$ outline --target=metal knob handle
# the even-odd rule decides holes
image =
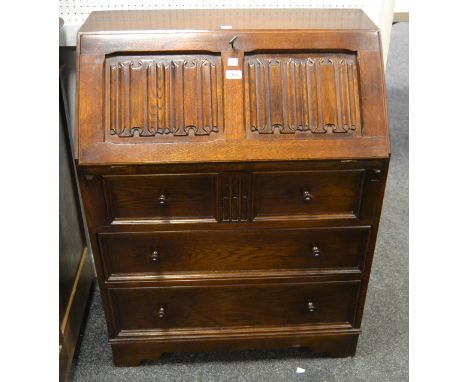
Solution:
[[[158,310],[158,314],[157,312],[158,318],[162,319],[164,318],[166,314],[166,310],[164,306],[161,305]]]
[[[165,194],[161,194],[158,200],[159,206],[162,207],[166,207],[167,205],[167,198]]]
[[[382,170],[380,169],[373,169],[371,175],[370,181],[373,182],[379,182],[381,178],[382,174]]]
[[[156,249],[154,249],[151,255],[150,260],[151,262],[155,263],[159,262],[159,251]]]
[[[312,195],[309,190],[305,189],[302,192],[302,196],[303,202],[308,204],[309,203],[312,201]]]
[[[229,40],[228,44],[230,45],[232,50],[235,50],[234,43],[238,37],[237,35],[235,36]]]
[[[307,300],[307,311],[311,313],[315,311],[315,307],[313,302],[309,300],[308,302]]]
[[[321,251],[317,244],[314,244],[312,247],[312,253],[313,257],[319,257],[321,255]]]

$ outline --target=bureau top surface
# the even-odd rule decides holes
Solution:
[[[144,32],[166,30],[174,31],[178,30],[185,31],[205,31],[225,29],[230,30],[283,30],[312,29],[335,30],[378,30],[375,25],[362,10],[356,9],[339,10],[335,9],[236,9],[188,10],[179,10],[105,11],[92,12],[80,30],[80,33],[95,33]]]

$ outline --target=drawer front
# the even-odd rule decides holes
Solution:
[[[109,221],[128,220],[159,220],[163,221],[180,220],[215,220],[216,212],[216,174],[172,174],[170,175],[133,175],[129,176],[121,175],[103,176],[104,183]]]
[[[197,287],[168,287],[109,289],[117,330],[142,330],[233,327],[326,324],[353,325],[359,282],[348,282],[321,283],[311,284],[294,284],[290,283],[274,284]]]
[[[254,220],[326,218],[359,218],[360,207],[363,191],[363,187],[365,176],[365,170],[356,170],[320,171],[294,172],[255,173],[255,203]]]
[[[304,270],[315,270],[332,269],[341,270],[360,269],[362,264],[367,246],[369,227],[359,228],[319,229],[287,229],[253,230],[242,232],[232,230],[212,231],[190,231],[139,233],[107,233],[99,234],[99,242],[107,276],[131,275],[162,275],[170,273],[187,274],[205,272],[230,272],[252,270]]]

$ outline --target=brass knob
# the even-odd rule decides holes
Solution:
[[[302,192],[302,198],[304,202],[305,203],[309,204],[312,200],[312,195],[309,190],[305,189]]]
[[[167,205],[167,198],[165,194],[161,194],[158,200],[159,206],[162,207],[166,207]]]
[[[312,253],[313,257],[318,257],[322,254],[321,253],[320,249],[317,244],[314,244],[312,247]]]
[[[308,300],[310,301],[307,301],[307,311],[311,313],[315,311],[315,307],[312,301]]]
[[[154,249],[152,253],[150,258],[151,262],[155,263],[159,262],[159,251],[156,249]]]
[[[158,318],[163,319],[165,317],[166,313],[165,307],[161,305],[158,310],[158,314],[157,312]]]

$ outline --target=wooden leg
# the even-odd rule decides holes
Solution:
[[[143,361],[148,360],[159,360],[163,353],[153,352],[149,355],[142,356],[136,352],[128,352],[122,351],[119,349],[112,348],[113,356],[113,361],[115,366],[122,367],[132,367],[140,365]]]
[[[358,341],[358,336],[344,338],[343,337],[335,339],[334,341],[322,343],[318,342],[314,342],[309,346],[309,350],[313,353],[319,353],[323,354],[327,357],[334,358],[342,358],[351,357],[355,355]]]
[[[115,366],[120,367],[131,367],[140,365],[143,360],[140,359],[136,357],[126,356],[128,357],[115,357],[114,355],[113,359],[114,363]]]
[[[287,337],[260,342],[258,340],[254,340],[250,343],[244,339],[241,341],[232,341],[228,343],[217,341],[200,341],[190,340],[183,343],[142,340],[129,342],[111,341],[114,362],[116,366],[137,366],[144,361],[158,360],[164,352],[195,351],[206,351],[229,350],[251,348],[272,348],[278,345],[281,347],[300,346],[308,347],[311,352],[315,354],[321,354],[333,358],[341,358],[353,356],[355,355],[358,338],[358,333],[353,334],[338,334],[310,335],[306,337],[291,339]]]

